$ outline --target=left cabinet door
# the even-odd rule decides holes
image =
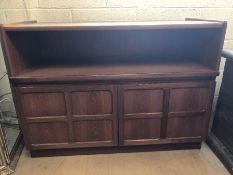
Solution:
[[[117,138],[116,99],[116,89],[112,86],[76,86],[61,85],[57,86],[43,86],[21,87],[14,88],[16,96],[17,105],[20,116],[21,125],[24,135],[26,144],[29,149],[40,149],[63,148],[85,147],[106,146],[112,146],[117,144]]]
[[[70,136],[68,119],[67,114],[67,110],[66,99],[64,91],[60,88],[42,87],[33,86],[31,87],[18,87],[13,89],[16,95],[16,106],[18,110],[21,127],[23,131],[24,139],[26,144],[29,149],[43,149],[59,147],[64,147],[69,144],[70,140],[71,140]]]

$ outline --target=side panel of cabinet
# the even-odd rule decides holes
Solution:
[[[113,146],[117,144],[117,130],[116,99],[117,91],[115,87],[110,85],[108,86],[45,86],[23,87],[15,88],[17,105],[20,109],[20,120],[26,144],[29,149],[41,149],[58,148],[81,147],[109,146]]]

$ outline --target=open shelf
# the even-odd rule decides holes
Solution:
[[[223,40],[222,36],[225,23],[213,21],[177,21],[175,22],[153,22],[131,23],[90,23],[68,24],[41,24],[33,23],[9,24],[3,26],[8,58],[7,59],[9,71],[9,76],[13,82],[19,83],[28,82],[54,82],[98,80],[136,80],[146,78],[174,78],[181,77],[188,78],[203,77],[214,78],[218,73],[220,58],[220,50],[222,46]]]
[[[77,81],[100,80],[113,80],[141,78],[158,78],[181,77],[200,76],[198,77],[205,76],[216,76],[218,72],[214,71],[207,67],[200,64],[194,63],[164,64],[160,63],[156,64],[150,64],[124,64],[102,65],[90,65],[68,66],[51,66],[31,69],[24,72],[17,76],[10,78],[17,82],[33,82],[46,81],[50,82],[51,81],[68,81],[73,80]]]

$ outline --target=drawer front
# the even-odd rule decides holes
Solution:
[[[67,148],[72,147],[83,147],[106,146],[112,146],[117,144],[117,128],[116,101],[117,89],[113,86],[103,86],[99,85],[95,86],[49,86],[20,87],[14,88],[16,95],[17,106],[20,110],[20,119],[26,143],[28,148],[33,149]]]

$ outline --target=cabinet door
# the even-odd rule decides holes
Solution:
[[[120,119],[119,123],[120,127],[119,131],[120,135],[120,144],[125,145],[135,145],[148,144],[152,143],[160,138],[161,122],[162,113],[163,109],[163,96],[164,94],[163,89],[156,87],[152,84],[145,84],[143,85],[126,85],[121,87],[119,95],[120,98],[119,103]]]
[[[210,81],[197,81],[193,82],[163,83],[129,85],[120,86],[119,91],[119,137],[120,145],[133,145],[156,144],[170,143],[191,142],[200,142],[206,136],[211,106],[211,100],[214,90],[215,83]]]
[[[17,100],[17,105],[20,109],[20,119],[27,148],[34,149],[66,148],[75,147],[113,146],[117,144],[117,131],[116,98],[117,91],[115,87],[111,86],[99,86],[94,85],[90,86],[61,86],[39,86],[15,88]]]
[[[175,87],[171,88],[170,92],[169,109],[167,124],[167,132],[166,134],[167,138],[201,138],[204,136],[206,129],[206,124],[209,113],[210,99],[210,87],[208,83],[201,83],[194,84],[196,83],[190,85],[185,83],[182,87]]]
[[[110,146],[117,145],[117,114],[116,116],[117,110],[117,105],[116,100],[117,96],[117,91],[115,87],[111,86],[101,86],[83,87],[79,86],[81,87],[77,87],[70,92],[71,102],[71,109],[73,125],[75,142],[82,146]]]
[[[23,88],[15,88],[17,105],[19,109],[21,126],[23,130],[24,138],[28,148],[32,149],[49,148],[51,147],[48,145],[61,145],[65,146],[70,142],[70,138],[68,121],[67,113],[66,98],[63,90],[55,88],[21,87]]]

